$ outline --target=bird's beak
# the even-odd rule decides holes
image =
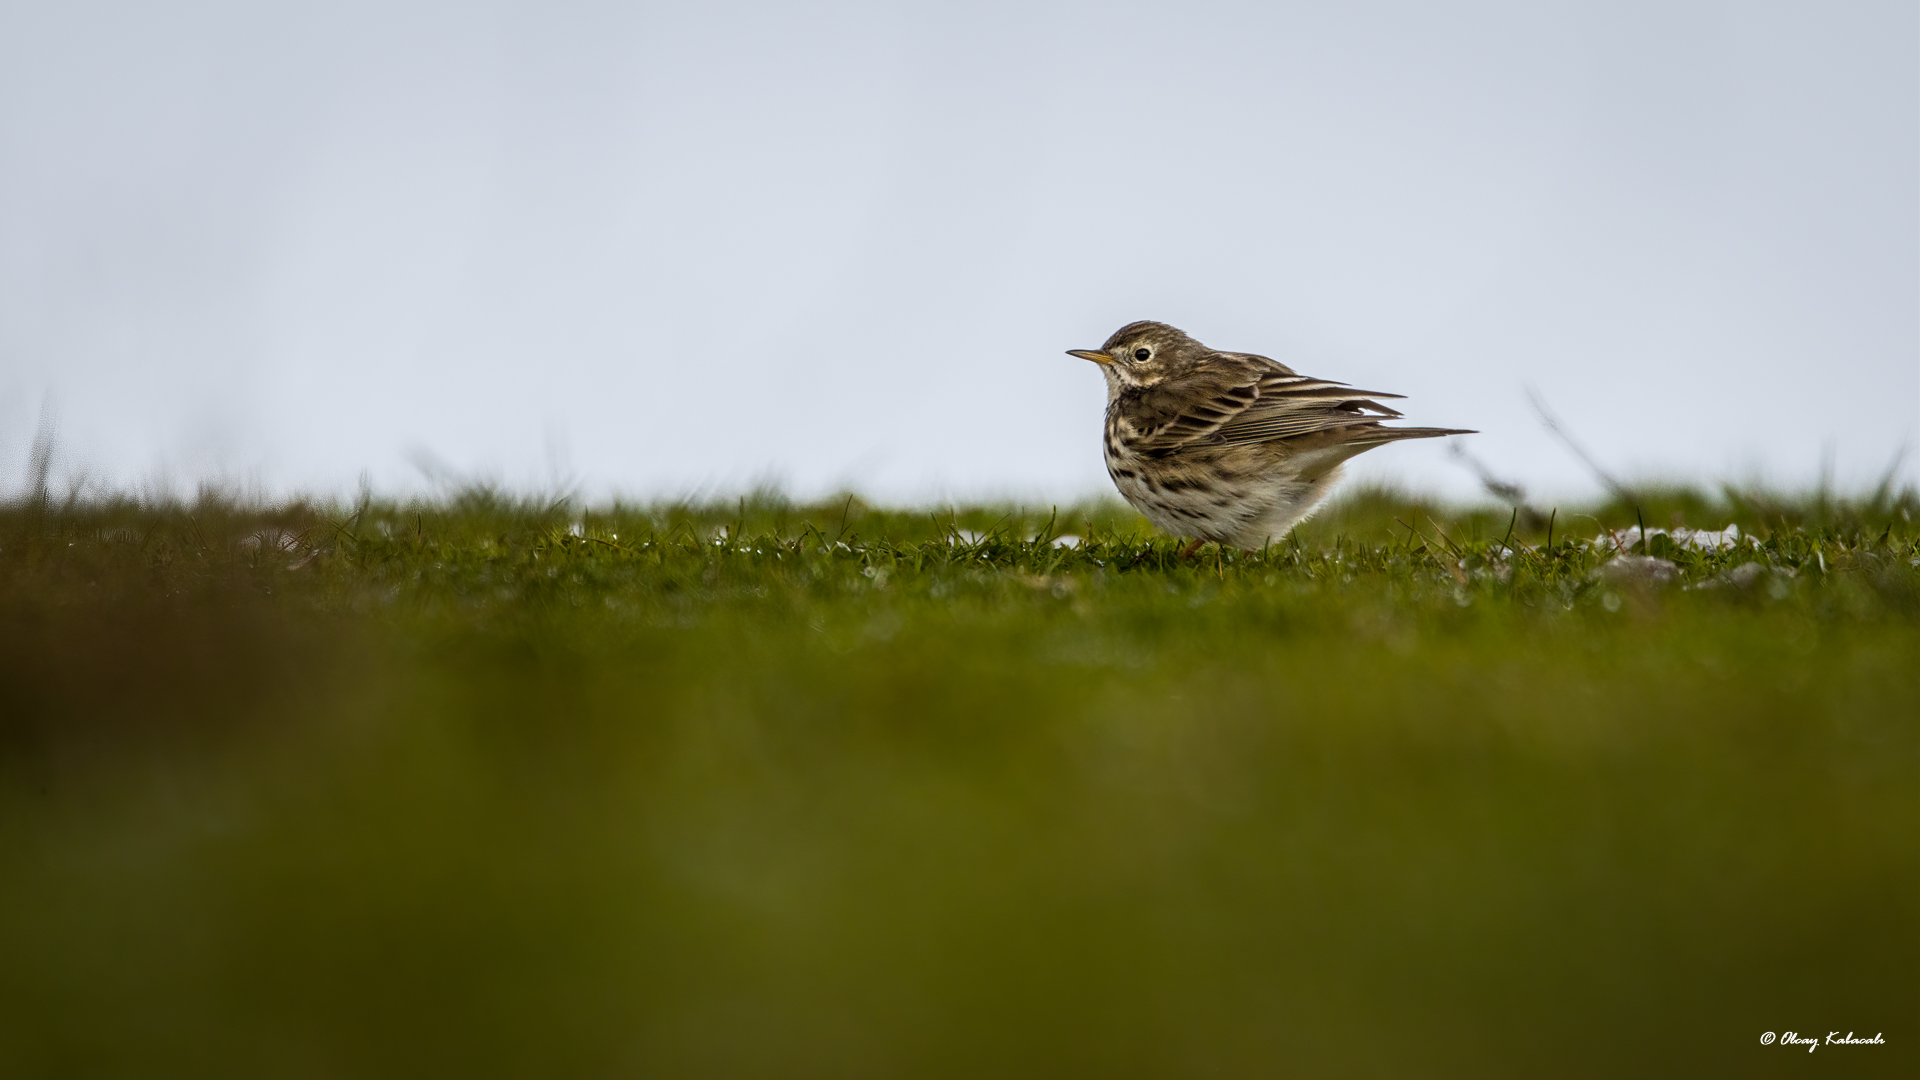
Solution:
[[[1093,350],[1067,350],[1068,354],[1103,365],[1110,365],[1114,363],[1114,359],[1109,353]]]

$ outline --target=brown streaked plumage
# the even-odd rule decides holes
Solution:
[[[1250,550],[1285,534],[1323,501],[1347,458],[1392,441],[1473,433],[1462,429],[1384,427],[1381,422],[1402,415],[1376,400],[1401,396],[1353,389],[1340,383],[1304,376],[1265,356],[1211,350],[1179,330],[1160,322],[1140,321],[1121,328],[1098,350],[1069,350],[1070,354],[1098,362],[1109,386],[1103,447],[1108,470],[1121,494],[1159,529],[1191,540],[1190,551],[1206,540]]]

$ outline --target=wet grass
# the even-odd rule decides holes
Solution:
[[[1461,511],[1386,491],[1358,492],[1282,544],[1182,561],[1123,507],[885,510],[851,499],[804,507],[767,496],[716,506],[572,507],[473,491],[418,505],[240,507],[31,500],[0,513],[0,1074],[42,1076],[778,1076],[1719,1075],[1910,1069],[1920,984],[1920,534],[1912,492],[1850,501],[1676,490],[1596,508]],[[1886,1033],[1887,1046],[1787,1051],[1758,1044],[1762,1031]],[[1699,547],[1676,526],[1739,531]]]

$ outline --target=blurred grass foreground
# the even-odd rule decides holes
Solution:
[[[1912,1070],[1920,1013],[1920,506],[1912,492],[1849,502],[1671,493],[1544,515],[1449,509],[1389,491],[1361,492],[1267,551],[1175,559],[1174,545],[1116,506],[899,513],[846,502],[580,508],[472,491],[426,503],[259,507],[27,498],[0,516],[0,1076],[1065,1077],[1750,1075]],[[1886,1045],[1781,1049],[1762,1032],[1885,1034]]]

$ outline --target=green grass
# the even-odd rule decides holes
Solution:
[[[1446,509],[1389,491],[1360,492],[1268,551],[1176,560],[1174,547],[1117,505],[901,513],[860,503],[575,508],[473,491],[423,505],[236,507],[26,501],[0,514],[0,1075],[167,1077],[1687,1076],[1910,1071],[1920,995],[1920,504],[1911,493],[1850,502],[1672,491],[1546,517]],[[1680,576],[1664,585],[1594,576],[1616,544],[1595,537],[1636,523],[1742,527],[1737,547],[1703,551],[1651,538]],[[1887,1046],[1803,1052],[1760,1046],[1762,1031],[1886,1033]],[[1723,576],[1749,561],[1768,568],[1740,586]]]

